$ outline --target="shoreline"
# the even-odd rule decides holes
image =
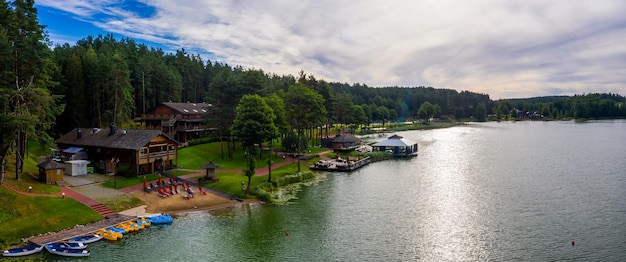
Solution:
[[[124,214],[134,216],[157,213],[164,213],[175,214],[199,211],[208,211],[222,209],[247,204],[265,203],[258,199],[247,199],[239,200],[227,198],[207,192],[204,193],[196,192],[193,197],[189,199],[185,199],[182,194],[177,194],[164,197],[159,196],[156,192],[145,192],[141,189],[126,193],[128,195],[139,199],[145,204],[141,206],[118,212],[120,214]]]
[[[118,214],[126,215],[131,216],[143,216],[158,213],[177,215],[202,211],[212,211],[245,205],[265,204],[265,202],[258,199],[247,199],[241,202],[237,201],[235,202],[217,205],[201,206],[197,206],[192,209],[182,209],[163,211],[147,212],[148,205],[143,205],[125,210],[118,212]]]

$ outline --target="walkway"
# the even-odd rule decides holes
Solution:
[[[116,214],[106,219],[93,223],[88,224],[80,227],[76,227],[69,229],[45,235],[32,237],[28,239],[29,242],[40,245],[44,245],[50,243],[57,242],[79,236],[94,234],[96,232],[101,229],[106,228],[130,221],[133,221],[137,219],[135,216],[129,216]]]

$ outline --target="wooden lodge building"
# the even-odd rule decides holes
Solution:
[[[145,129],[159,130],[170,137],[184,144],[189,140],[199,138],[202,132],[208,130],[205,123],[207,110],[211,105],[206,103],[183,103],[165,102],[151,110],[142,116],[141,121],[145,123]]]
[[[113,124],[110,129],[90,128],[76,128],[55,141],[59,148],[79,147],[86,151],[89,159],[93,165],[99,168],[98,172],[109,173],[117,173],[117,168],[123,165],[127,165],[130,170],[134,171],[138,174],[154,173],[156,171],[171,169],[176,163],[179,143],[159,130],[117,130]]]

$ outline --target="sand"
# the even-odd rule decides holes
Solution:
[[[146,213],[171,213],[169,214],[201,210],[211,210],[244,204],[258,203],[261,201],[255,200],[248,200],[240,201],[227,199],[207,192],[206,195],[196,192],[193,197],[188,200],[184,199],[183,194],[177,194],[166,197],[162,197],[156,192],[145,192],[142,190],[138,190],[129,193],[130,196],[135,197],[143,201],[147,205],[122,212],[119,213],[130,215],[142,215]]]

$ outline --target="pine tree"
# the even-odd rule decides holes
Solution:
[[[2,23],[0,29],[0,75],[0,104],[2,108],[0,115],[0,182],[4,177],[4,167],[9,153],[14,149],[16,154],[16,180],[22,170],[28,135],[49,142],[49,137],[45,131],[49,129],[57,115],[63,110],[63,106],[55,106],[56,97],[51,95],[48,88],[55,84],[50,79],[49,73],[53,66],[50,56],[50,51],[47,45],[47,39],[43,26],[39,25],[37,18],[37,11],[32,0],[16,0],[9,5],[4,0],[0,6],[0,19]]]

